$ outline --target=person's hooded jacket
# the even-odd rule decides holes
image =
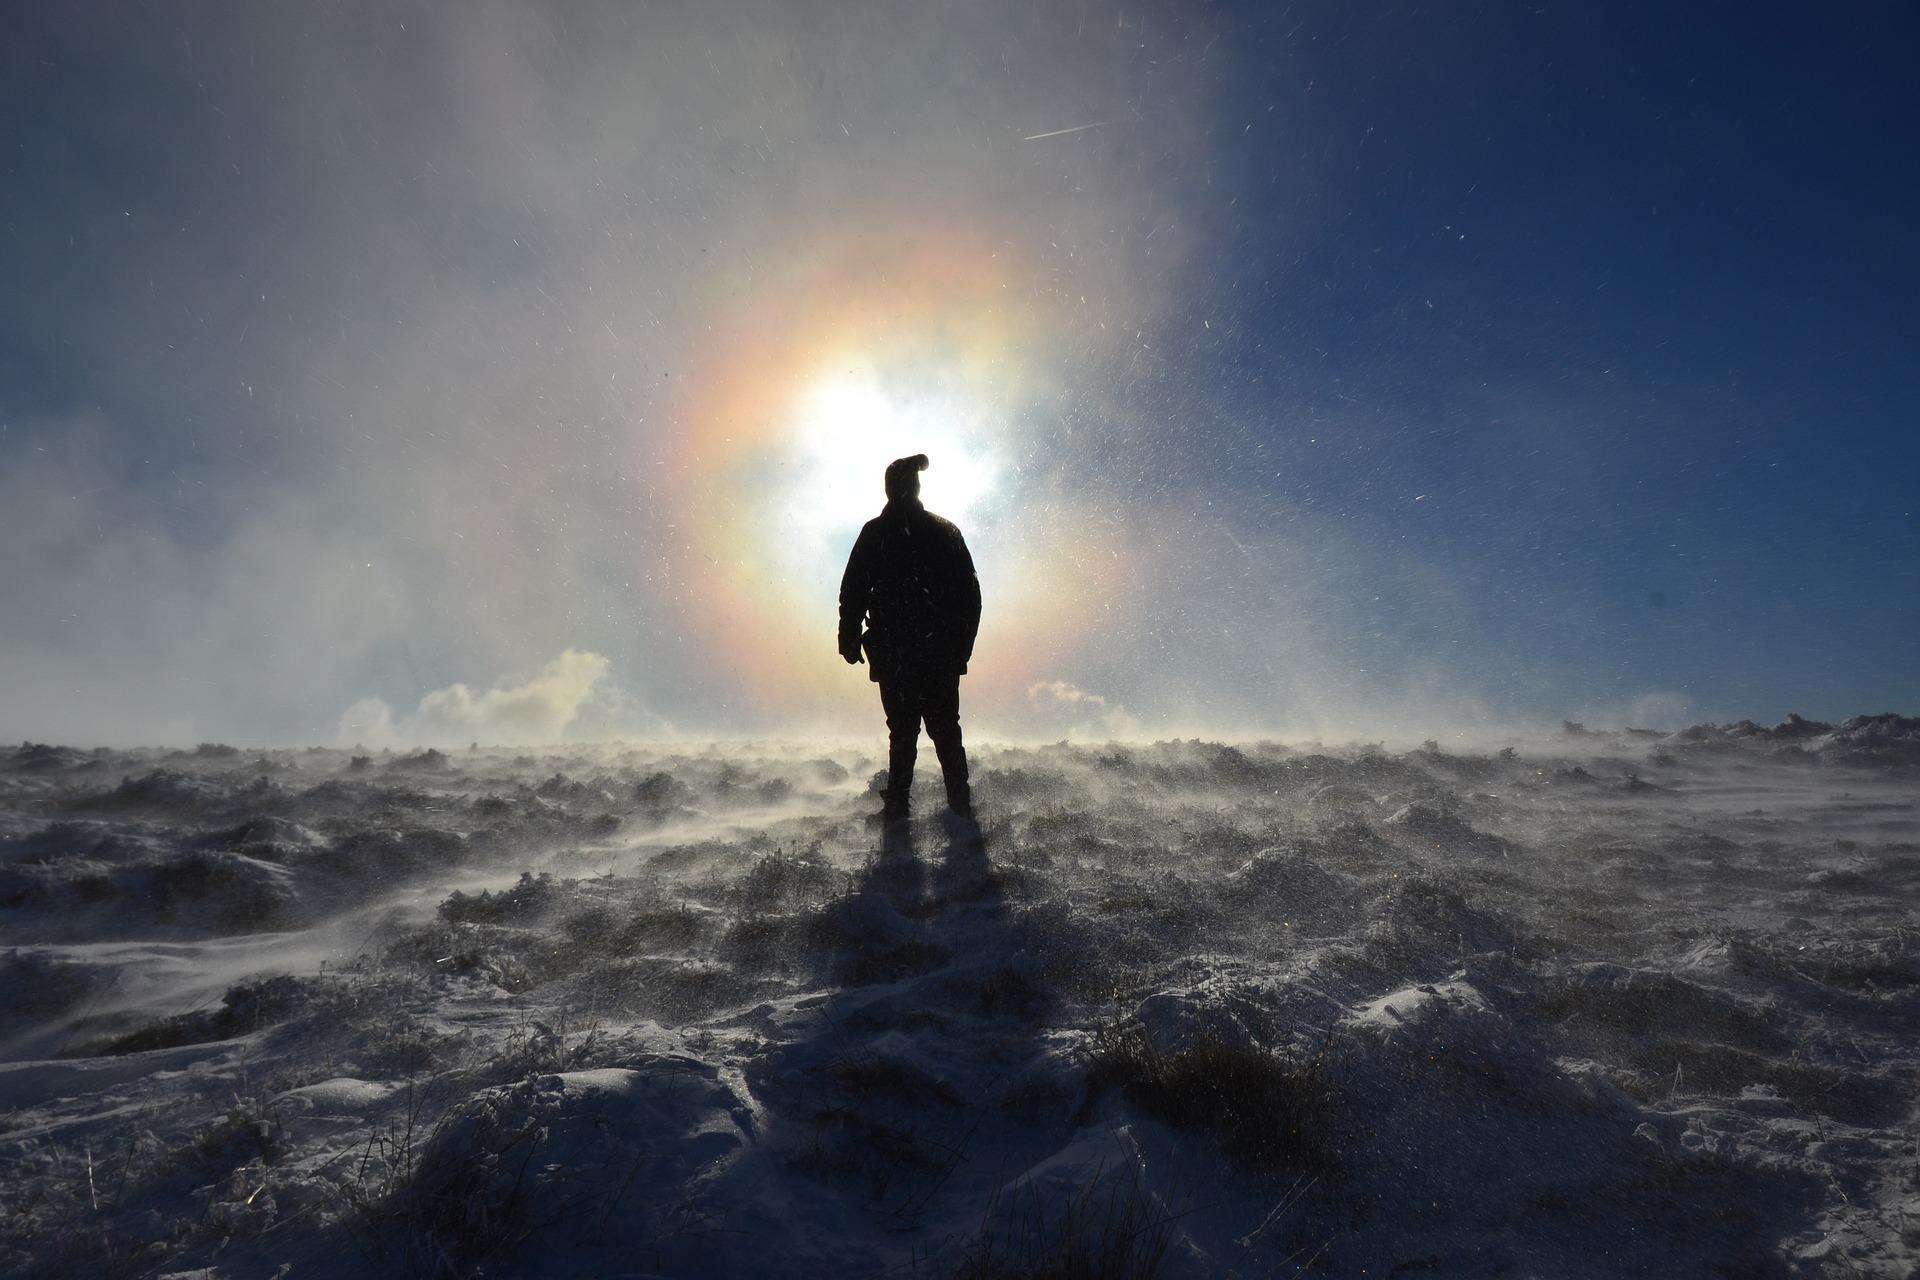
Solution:
[[[896,498],[862,528],[850,555],[839,595],[839,648],[850,662],[864,649],[873,681],[965,673],[972,654],[981,615],[981,592],[970,553],[957,526],[927,511],[917,498]]]

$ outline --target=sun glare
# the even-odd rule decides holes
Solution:
[[[783,491],[775,527],[768,531],[789,574],[805,583],[837,571],[861,524],[879,512],[884,502],[882,475],[888,461],[915,453],[927,453],[931,465],[922,475],[922,499],[930,510],[958,521],[980,515],[993,494],[1000,467],[991,439],[991,425],[978,410],[935,391],[913,392],[886,387],[872,373],[850,372],[817,383],[799,399],[776,481]]]
[[[804,478],[799,500],[816,508],[816,519],[838,526],[856,526],[876,513],[883,499],[881,480],[886,463],[919,451],[928,454],[932,465],[922,476],[922,499],[930,509],[957,518],[971,514],[992,488],[996,467],[979,422],[969,422],[962,408],[933,399],[901,400],[891,398],[872,378],[846,377],[815,386],[800,408],[796,436]]]

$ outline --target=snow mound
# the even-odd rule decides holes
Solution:
[[[245,820],[235,826],[218,831],[204,838],[207,847],[227,850],[260,860],[289,864],[305,860],[327,845],[326,839],[310,828],[278,816],[262,815]]]
[[[30,773],[58,772],[83,766],[91,762],[90,754],[71,748],[41,743],[25,742],[7,756],[0,768],[15,772]]]
[[[1863,768],[1906,769],[1920,767],[1920,718],[1886,713],[1851,717],[1837,726],[1791,714],[1777,726],[1762,726],[1748,719],[1727,725],[1701,724],[1679,731],[1665,740],[1671,745],[1683,747],[1770,749],[1777,756],[1800,755],[1823,763]]]
[[[1370,812],[1374,807],[1374,796],[1356,787],[1334,783],[1329,783],[1313,789],[1309,795],[1306,808],[1308,812],[1317,816],[1332,816],[1360,812]]]
[[[1906,717],[1888,713],[1874,716],[1857,716],[1849,719],[1832,732],[1814,741],[1811,748],[1824,758],[1837,763],[1860,766],[1902,768],[1920,767],[1920,717]]]
[[[1497,856],[1505,852],[1504,844],[1498,838],[1477,830],[1455,812],[1417,801],[1398,808],[1382,823],[1389,833],[1437,843],[1458,851]]]
[[[637,1068],[605,1068],[542,1076],[473,1096],[444,1122],[421,1154],[417,1177],[409,1193],[421,1220],[453,1258],[471,1257],[483,1249],[507,1256],[552,1258],[587,1247],[668,1248],[715,1215],[718,1186],[747,1150],[754,1131],[753,1109],[708,1062],[676,1057],[656,1059]]]
[[[1309,856],[1302,845],[1265,849],[1224,878],[1223,893],[1241,907],[1259,910],[1277,922],[1307,933],[1344,931],[1344,917],[1349,917],[1360,886],[1353,877],[1328,870]]]

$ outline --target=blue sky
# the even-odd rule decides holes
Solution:
[[[1906,4],[1805,11],[1751,6],[975,6],[791,13],[778,6],[350,7],[234,12],[126,5],[28,12],[1,54],[0,361],[0,732],[91,741],[331,739],[345,707],[373,696],[402,712],[450,684],[514,687],[567,648],[606,655],[591,728],[780,729],[793,712],[756,704],[680,624],[683,599],[644,567],[675,552],[675,479],[647,465],[684,429],[674,386],[705,354],[715,315],[749,312],[782,263],[826,235],[963,223],[1021,263],[1027,304],[1063,319],[1032,339],[1035,387],[1019,404],[1018,489],[1107,517],[1142,569],[1124,609],[1046,650],[1046,670],[1141,729],[1416,730],[1588,717],[1690,719],[1915,709],[1920,627],[1920,241],[1920,13]],[[1050,732],[1070,710],[981,694],[987,724]],[[995,522],[973,536],[993,564],[1047,555]]]
[[[1247,467],[1249,493],[1309,502],[1376,539],[1412,543],[1457,571],[1473,598],[1467,647],[1517,663],[1512,693],[1538,707],[1660,684],[1724,713],[1912,704],[1920,588],[1914,509],[1920,478],[1920,320],[1920,84],[1910,74],[1920,21],[1911,7],[1867,6],[1824,15],[1819,23],[1751,6],[1429,7],[1260,13],[1223,32],[1243,53],[1221,93],[1221,116],[1251,124],[1220,164],[1232,209],[1212,211],[1198,304],[1232,311],[1220,349],[1185,361],[1224,419],[1245,424],[1235,449],[1267,447],[1282,458],[1269,477]],[[1387,616],[1387,650],[1417,649],[1428,637]],[[1302,419],[1329,424],[1310,463],[1297,449]]]

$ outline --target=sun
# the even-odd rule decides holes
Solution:
[[[775,437],[765,481],[772,497],[762,535],[772,556],[794,587],[810,592],[834,585],[859,526],[878,513],[884,502],[882,476],[888,461],[915,453],[927,453],[931,466],[922,476],[922,500],[930,510],[960,522],[981,518],[992,504],[1002,473],[998,425],[991,412],[931,378],[918,384],[910,377],[885,378],[874,368],[855,365],[824,376],[806,386],[792,406],[790,421]]]

